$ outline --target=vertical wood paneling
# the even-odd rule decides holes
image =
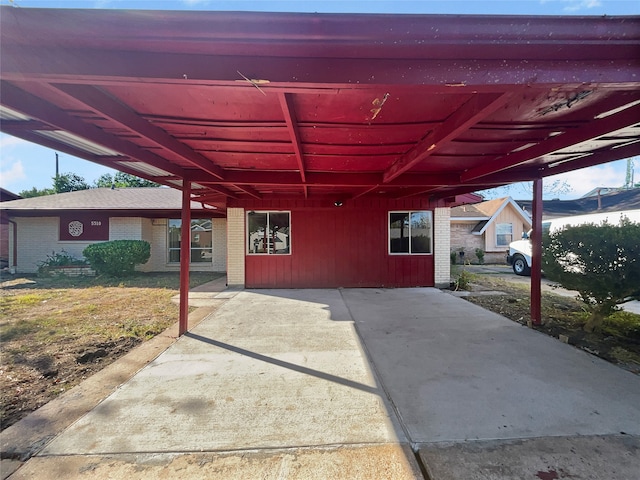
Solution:
[[[246,287],[251,288],[324,288],[347,287],[404,287],[433,285],[433,255],[419,255],[409,256],[388,254],[387,224],[389,210],[420,209],[419,201],[406,200],[395,202],[379,199],[368,201],[360,200],[356,206],[344,206],[340,208],[323,207],[320,202],[288,202],[282,200],[263,205],[256,201],[243,205],[246,209],[264,210],[268,209],[291,210],[291,233],[292,255],[246,256]]]

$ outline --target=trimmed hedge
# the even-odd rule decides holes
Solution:
[[[115,240],[107,242],[99,243],[90,245],[84,249],[83,254],[89,261],[94,270],[99,273],[119,277],[129,275],[133,273],[136,265],[143,264],[149,260],[150,256],[150,243],[142,240]]]

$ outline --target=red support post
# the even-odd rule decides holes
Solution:
[[[180,259],[180,303],[179,326],[179,336],[183,335],[188,329],[188,315],[189,273],[191,242],[190,236],[191,212],[191,182],[183,180],[182,201],[181,224]]]
[[[531,304],[530,311],[532,325],[541,325],[541,276],[542,234],[542,219],[543,203],[542,199],[543,187],[543,180],[539,178],[533,181],[532,221],[532,233],[531,237],[532,251],[531,279],[530,298]]]

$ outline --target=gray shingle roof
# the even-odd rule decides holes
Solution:
[[[598,200],[597,196],[585,197],[573,200],[547,200],[543,201],[543,218],[550,218],[589,214],[621,211],[628,210],[640,209],[640,187],[628,190],[624,190],[601,195],[600,202],[601,209],[598,208]],[[531,211],[531,200],[516,201],[522,207]]]
[[[171,188],[150,188],[98,188],[16,200],[0,203],[0,209],[15,211],[56,210],[154,210],[181,210],[181,199],[182,193],[178,190]],[[198,202],[191,202],[191,210],[203,210],[202,204]]]

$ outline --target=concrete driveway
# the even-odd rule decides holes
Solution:
[[[323,478],[430,479],[587,478],[636,479],[640,466],[640,377],[439,290],[421,289],[275,290],[243,291],[231,296],[226,303],[52,441],[12,476],[16,479],[27,478]]]

